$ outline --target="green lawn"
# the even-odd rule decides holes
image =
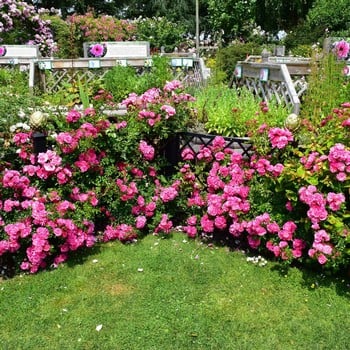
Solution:
[[[180,233],[166,239],[149,236],[135,244],[108,243],[95,248],[90,254],[78,255],[70,262],[55,270],[31,276],[18,276],[10,280],[0,281],[0,349],[155,349],[159,350],[186,349],[344,349],[350,349],[349,287],[346,280],[325,277],[292,269],[285,275],[281,274],[276,264],[270,262],[264,267],[255,266],[242,252],[231,252],[226,248],[213,248],[199,242],[189,240]]]

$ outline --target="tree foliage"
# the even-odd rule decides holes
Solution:
[[[315,0],[295,0],[291,1],[285,0],[256,0],[255,9],[255,17],[256,23],[266,30],[274,32],[281,29],[288,30],[294,27],[304,20],[308,12]]]
[[[350,0],[338,0],[336,6],[330,6],[329,1],[327,0],[315,0],[313,8],[309,12],[307,16],[307,20],[311,27],[329,31],[335,33],[346,29],[350,31],[349,25],[350,7]]]
[[[241,36],[245,36],[254,20],[254,12],[256,0],[208,0],[208,6],[209,22],[213,30],[220,33],[224,42],[226,42],[230,39]]]
[[[336,5],[331,4],[328,0],[209,0],[181,0],[177,1],[163,0],[146,0],[142,1],[130,0],[25,0],[38,8],[56,8],[60,9],[64,18],[73,13],[82,14],[93,11],[97,15],[105,14],[125,19],[165,17],[170,22],[177,23],[185,28],[186,32],[194,34],[196,27],[196,1],[199,1],[199,14],[200,32],[209,33],[227,43],[234,39],[240,38],[247,39],[257,25],[263,30],[275,35],[279,30],[291,31],[295,32],[300,28],[300,39],[304,42],[309,40],[302,37],[304,35],[313,40],[323,34],[327,28],[330,33],[349,33],[350,0],[338,0]]]

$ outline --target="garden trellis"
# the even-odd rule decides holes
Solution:
[[[267,61],[263,63],[260,56],[253,56],[244,61],[237,63],[234,74],[230,83],[231,87],[239,88],[243,86],[247,87],[250,92],[266,101],[273,99],[279,104],[284,105],[290,109],[293,113],[298,114],[300,110],[300,99],[302,95],[307,89],[307,85],[305,77],[310,73],[310,60],[304,58],[282,57],[269,57]]]

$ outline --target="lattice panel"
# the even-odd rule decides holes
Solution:
[[[79,81],[83,81],[89,83],[104,76],[109,69],[100,69],[57,69],[45,72],[44,87],[44,91],[48,93],[53,93],[58,91],[65,86],[76,83]]]
[[[92,69],[84,68],[53,69],[44,71],[41,81],[43,90],[48,93],[55,93],[67,85],[76,83],[79,81],[83,81],[87,83],[94,81],[94,80],[103,78],[111,67]],[[180,80],[186,87],[191,86],[198,87],[202,85],[202,77],[199,65],[194,63],[193,67],[179,67],[172,69],[174,79]],[[136,70],[138,74],[142,75],[147,69],[147,67],[137,67]]]
[[[202,77],[199,66],[198,65],[194,65],[194,67],[190,68],[179,68],[173,69],[174,79],[181,81],[185,87],[194,86],[194,87],[198,87],[202,86],[203,80],[202,82]]]
[[[245,86],[254,95],[259,97],[265,101],[268,101],[274,98],[278,104],[287,106],[288,108],[293,109],[292,97],[291,97],[287,87],[286,83],[282,81],[274,81],[262,82],[259,78],[244,77],[240,82],[239,86]],[[307,87],[305,80],[301,79],[293,81],[296,91],[299,97],[306,91]],[[237,87],[239,85],[233,84]]]

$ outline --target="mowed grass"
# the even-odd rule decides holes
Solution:
[[[32,275],[18,276],[10,280],[0,281],[0,349],[154,349],[158,350],[189,349],[350,349],[350,313],[348,280],[333,278],[292,268],[285,276],[272,261],[262,268],[252,264],[242,252],[233,252],[224,247],[209,247],[205,244],[190,240],[179,232],[166,239],[149,236],[134,244],[123,244],[116,242],[104,244],[85,254],[77,254],[72,261],[54,270]]]

